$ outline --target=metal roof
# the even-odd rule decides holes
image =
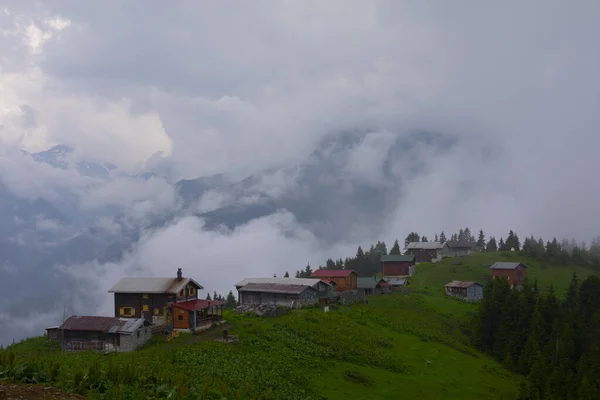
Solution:
[[[138,329],[145,324],[150,324],[142,318],[134,318],[130,319],[126,318],[109,317],[101,316],[84,316],[72,315],[58,327],[59,330],[80,331],[94,332],[111,333],[131,334],[135,333]]]
[[[212,306],[217,306],[226,304],[226,301],[212,300],[206,300],[198,299],[196,300],[190,300],[185,302],[175,303],[172,304],[172,307],[177,308],[181,308],[190,311],[200,310],[207,309]]]
[[[476,242],[462,241],[447,241],[446,244],[451,248],[470,248],[468,249],[474,248],[477,244]]]
[[[445,285],[445,287],[460,288],[467,288],[476,285],[482,286],[482,285],[476,282],[470,281],[451,281],[451,282]]]
[[[357,280],[357,288],[362,289],[375,289],[379,281],[380,280],[373,276],[369,277],[358,277]]]
[[[151,277],[124,277],[108,291],[111,293],[142,293],[146,294],[155,293],[161,293],[176,294],[190,282],[196,285],[200,290],[204,288],[191,278],[184,278],[180,281],[177,281],[177,278]]]
[[[383,262],[412,262],[416,259],[414,255],[385,255],[381,257],[380,261]]]
[[[512,270],[516,269],[519,265],[523,265],[524,268],[526,266],[525,265],[519,262],[496,262],[489,267],[490,269],[511,270]]]
[[[446,244],[447,243],[433,242],[410,242],[406,247],[406,249],[417,249],[430,250],[439,249],[443,248]]]
[[[312,290],[316,290],[315,288],[309,285],[280,284],[276,283],[249,283],[238,289],[242,292],[259,292],[268,293],[291,294],[298,294],[303,292],[308,289]]]
[[[118,331],[118,333],[125,334],[134,334],[137,330],[145,325],[150,325],[150,323],[143,318],[119,318],[125,322]]]
[[[278,278],[246,278],[234,285],[237,289],[250,283],[273,283],[282,284],[303,285],[316,287],[319,282],[329,286],[329,283],[316,278],[285,278],[282,277]]]
[[[351,270],[339,269],[319,269],[315,271],[314,271],[312,275],[314,277],[328,278],[333,277],[346,277],[352,274],[352,273],[356,273],[358,275],[355,271]]]
[[[68,318],[59,327],[60,330],[82,331],[91,331],[107,333],[115,333],[124,325],[125,321],[123,321],[119,318],[113,317],[91,316],[81,316],[75,315]]]
[[[389,284],[393,286],[399,285],[403,285],[406,283],[406,279],[402,278],[393,278],[388,281]]]

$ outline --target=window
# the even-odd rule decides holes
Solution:
[[[196,292],[195,289],[195,287],[191,286],[189,286],[188,289],[188,296],[194,296]]]
[[[149,310],[149,306],[146,304],[145,303],[142,307],[142,311],[144,312],[148,312]]]
[[[144,299],[148,299],[148,294],[143,294],[142,297]]]
[[[178,293],[177,297],[178,296],[179,297],[183,297],[184,295],[184,289],[181,289]]]
[[[138,329],[137,333],[137,337],[140,338],[140,332]]]
[[[153,313],[154,316],[158,316],[160,313],[160,309],[158,308],[154,308]]]
[[[125,317],[131,317],[135,315],[135,311],[134,308],[130,307],[121,307],[120,310],[120,316]]]
[[[179,321],[183,321],[183,315],[178,315],[178,319]]]

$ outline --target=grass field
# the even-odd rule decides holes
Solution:
[[[485,281],[491,276],[487,266],[495,260],[519,260],[514,254],[493,257],[488,254],[479,254],[460,259],[450,259],[438,264],[420,264],[410,283],[410,292],[369,298],[368,304],[335,308],[328,314],[317,308],[303,309],[282,317],[267,319],[227,314],[229,333],[240,336],[240,345],[221,344],[211,340],[220,334],[220,330],[212,330],[199,335],[184,335],[168,343],[158,338],[145,348],[133,353],[107,356],[89,353],[65,354],[55,350],[42,338],[31,339],[7,349],[17,354],[15,364],[27,365],[28,371],[3,373],[7,377],[57,386],[96,398],[119,399],[158,398],[217,399],[376,399],[400,398],[423,399],[515,399],[520,378],[511,374],[492,359],[475,351],[468,345],[469,321],[476,306],[443,296],[443,285],[454,279]],[[521,260],[529,266],[528,277],[537,278],[541,287],[552,284],[560,295],[564,292],[574,270],[582,279],[592,272],[574,267],[544,266],[529,260]]]

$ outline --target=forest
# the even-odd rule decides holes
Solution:
[[[535,283],[525,285],[522,290],[511,289],[505,280],[492,280],[485,285],[483,297],[473,321],[472,342],[475,347],[499,360],[509,369],[528,378],[520,387],[519,400],[536,400],[540,399],[559,400],[588,400],[600,398],[600,278],[592,275],[580,283],[575,273],[565,296],[557,296],[552,287],[542,292]]]
[[[600,236],[593,238],[589,245],[584,242],[578,242],[574,239],[551,240],[545,241],[541,238],[536,239],[533,235],[527,237],[522,241],[514,230],[510,230],[505,238],[501,237],[497,239],[493,236],[487,237],[481,228],[476,238],[471,230],[467,227],[447,236],[443,231],[433,236],[433,241],[440,242],[453,241],[474,243],[476,251],[492,252],[501,251],[516,251],[523,255],[549,264],[560,265],[574,264],[584,267],[600,270]],[[381,272],[381,256],[391,254],[401,254],[401,246],[397,239],[388,253],[386,242],[380,241],[373,244],[366,250],[359,246],[355,255],[335,260],[330,258],[323,265],[319,265],[316,269],[352,269],[362,276],[369,276]],[[414,241],[429,241],[428,236],[422,236],[415,232],[411,232],[405,238],[403,247]],[[314,269],[310,264],[304,268],[296,271],[295,278],[310,277]],[[288,271],[285,276],[290,276]]]

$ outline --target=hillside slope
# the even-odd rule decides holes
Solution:
[[[16,363],[29,363],[29,374],[40,382],[83,394],[119,399],[148,398],[200,398],[255,399],[385,399],[399,396],[415,399],[515,399],[521,378],[508,371],[495,361],[469,347],[469,321],[477,306],[443,296],[443,285],[453,279],[486,281],[490,274],[487,268],[493,257],[510,260],[519,258],[513,254],[477,254],[460,260],[450,259],[438,264],[420,264],[411,280],[410,292],[370,298],[368,304],[334,308],[328,314],[319,308],[303,309],[282,317],[269,319],[227,314],[229,333],[241,337],[240,345],[226,345],[210,340],[220,335],[220,330],[213,329],[200,335],[183,335],[168,344],[161,338],[138,352],[107,357],[95,354],[64,354],[55,350],[42,338],[34,338],[13,346],[7,350],[17,354]],[[574,267],[543,266],[531,260],[521,259],[530,267],[529,276],[538,279],[540,286],[553,285],[559,293],[563,292],[574,271],[583,278],[592,272]],[[14,373],[4,366],[4,375],[19,379],[27,378],[27,372]]]

